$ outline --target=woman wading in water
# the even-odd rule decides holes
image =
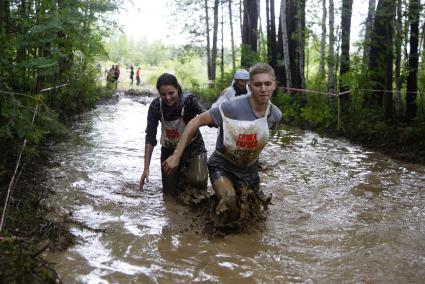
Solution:
[[[269,138],[269,129],[274,129],[281,119],[282,115],[281,111],[269,101],[276,86],[274,69],[267,64],[259,63],[250,68],[249,73],[251,95],[244,95],[224,102],[219,106],[209,110],[191,120],[187,126],[174,152],[163,164],[163,168],[166,174],[172,175],[178,168],[184,154],[186,145],[198,133],[200,126],[212,125],[220,128],[215,150],[208,161],[208,168],[212,187],[219,201],[215,211],[220,223],[224,225],[244,217],[244,206],[248,206],[246,200],[249,191],[254,197],[254,201],[261,202],[264,207],[267,202],[259,188],[260,180],[258,170],[258,158]]]
[[[184,94],[175,76],[171,74],[165,73],[160,76],[157,81],[156,87],[159,93],[159,97],[155,98],[151,103],[148,111],[145,144],[144,169],[140,179],[140,189],[142,190],[145,184],[149,182],[149,169],[153,150],[157,143],[156,136],[159,122],[161,122],[161,136],[160,140],[161,148],[161,155],[160,159],[162,163],[173,153],[188,122],[199,115],[204,112],[204,108],[200,105],[195,97],[191,94]],[[175,167],[173,173],[165,174],[162,169],[162,183],[164,193],[177,194],[182,187],[187,185],[206,192],[208,175],[206,156],[206,151],[203,139],[199,131],[195,131],[185,143],[187,146],[180,154],[181,161],[180,166]]]

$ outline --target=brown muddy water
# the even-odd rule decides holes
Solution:
[[[259,158],[268,168],[262,172],[262,190],[274,196],[267,220],[261,228],[219,238],[209,238],[193,229],[189,225],[196,216],[186,208],[161,193],[159,147],[155,148],[151,164],[150,181],[143,192],[138,190],[138,182],[143,169],[144,135],[149,98],[129,98],[121,95],[116,101],[101,105],[86,115],[72,129],[72,139],[56,146],[52,159],[55,166],[49,169],[51,185],[55,191],[50,200],[50,205],[57,210],[57,216],[67,214],[76,223],[70,227],[79,240],[77,244],[66,251],[45,253],[45,258],[53,264],[64,283],[326,283],[330,282],[405,283],[425,283],[425,167],[393,160],[381,154],[363,149],[344,140],[324,138],[314,133],[297,130],[283,130],[279,133],[286,139],[274,137]],[[210,154],[215,144],[216,129],[205,127],[202,131]]]

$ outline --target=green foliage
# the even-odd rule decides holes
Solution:
[[[292,105],[292,100],[290,96],[286,93],[282,92],[279,92],[277,96],[273,99],[274,103],[281,109],[282,113],[282,118],[283,122],[288,123],[293,123],[300,120],[299,113],[295,108],[293,104]]]
[[[200,96],[204,102],[205,101],[208,104],[212,104],[219,96],[225,88],[229,87],[233,79],[233,71],[229,71],[224,74],[223,78],[218,79],[213,83],[206,87],[203,87],[197,83],[192,85],[191,91],[196,94]]]
[[[316,94],[308,94],[306,104],[298,98],[298,94],[291,94],[279,92],[277,96],[273,100],[276,105],[282,110],[283,117],[282,118],[285,123],[292,124],[296,124],[313,128],[318,130],[323,129],[327,129],[333,124],[333,116],[328,105],[326,97]]]
[[[105,54],[102,43],[102,39],[114,25],[108,18],[117,8],[115,0],[95,1],[43,1],[37,0],[25,5],[9,1],[2,4],[0,22],[0,91],[12,91],[12,93],[0,93],[0,173],[6,174],[16,160],[16,156],[24,140],[27,141],[26,155],[38,155],[37,147],[48,140],[63,137],[66,133],[66,129],[61,122],[76,113],[93,106],[100,97],[107,94],[101,91],[96,82],[98,75],[93,67],[96,58]],[[40,90],[65,84],[66,87],[43,92]],[[32,123],[35,108],[37,112],[34,123]]]
[[[256,63],[260,61],[260,56],[262,56],[258,53],[253,51],[249,45],[247,45],[243,44],[242,46],[241,44],[241,50],[243,59],[241,60],[243,61],[242,64],[243,65],[245,64],[246,66],[241,67],[248,68]]]
[[[307,122],[314,128],[323,128],[328,129],[331,125],[333,121],[333,115],[330,110],[327,98],[323,96],[316,94],[309,94],[307,99],[308,103],[302,108],[301,107],[302,118]]]
[[[414,143],[418,141],[423,141],[423,140],[425,136],[425,125],[421,125],[423,126],[421,128],[420,125],[415,127],[411,126],[404,128],[403,131],[402,136],[399,138],[404,140],[402,141],[409,144],[410,144]]]

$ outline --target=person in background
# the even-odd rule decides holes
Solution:
[[[269,129],[275,129],[282,118],[282,112],[270,102],[273,92],[276,87],[274,69],[266,63],[257,63],[249,69],[249,87],[252,93],[228,100],[191,120],[187,126],[172,155],[162,164],[166,174],[171,174],[177,169],[187,144],[198,131],[201,126],[212,125],[220,128],[215,150],[208,160],[208,167],[210,179],[213,189],[219,201],[215,209],[216,214],[224,225],[239,219],[242,213],[240,201],[249,189],[257,197],[265,208],[270,200],[264,200],[264,195],[259,187],[260,183],[258,168],[258,158],[269,138]]]
[[[241,69],[236,71],[233,77],[233,80],[231,85],[222,92],[218,98],[215,103],[212,104],[211,108],[217,107],[218,106],[223,102],[231,98],[245,94],[249,94],[250,92],[249,88],[247,86],[249,79],[249,75],[248,71],[244,69]]]
[[[112,66],[109,70],[106,78],[107,82],[107,86],[110,88],[112,88],[114,85],[114,77],[115,67],[113,64]]]
[[[134,72],[133,67],[132,65],[130,68],[130,75],[131,85],[133,85]]]
[[[119,76],[120,76],[120,70],[118,65],[115,65],[113,80],[114,80],[114,85],[115,89],[117,88]]]
[[[136,85],[140,85],[140,72],[141,68],[139,66],[136,71]]]
[[[199,103],[193,94],[184,94],[176,78],[173,74],[163,73],[157,80],[156,87],[160,96],[152,101],[149,107],[147,121],[145,144],[144,169],[140,179],[140,189],[142,190],[144,186],[149,180],[149,169],[153,150],[157,143],[156,137],[158,124],[161,122],[161,136],[160,140],[161,148],[161,155],[160,159],[162,164],[173,153],[187,124],[199,114],[203,113],[205,110]],[[176,195],[182,184],[186,184],[199,190],[206,191],[208,176],[206,150],[202,136],[197,130],[187,142],[187,146],[180,156],[181,160],[180,166],[175,168],[174,173],[166,174],[162,171],[162,183],[164,193],[168,193]]]

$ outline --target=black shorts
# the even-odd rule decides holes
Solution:
[[[212,184],[218,179],[221,177],[225,177],[229,179],[232,183],[235,189],[235,190],[239,189],[244,186],[248,187],[248,188],[258,192],[260,187],[260,180],[258,176],[250,180],[243,180],[237,177],[237,176],[230,172],[228,172],[218,167],[216,167],[208,165],[209,176],[210,178],[211,184]]]

